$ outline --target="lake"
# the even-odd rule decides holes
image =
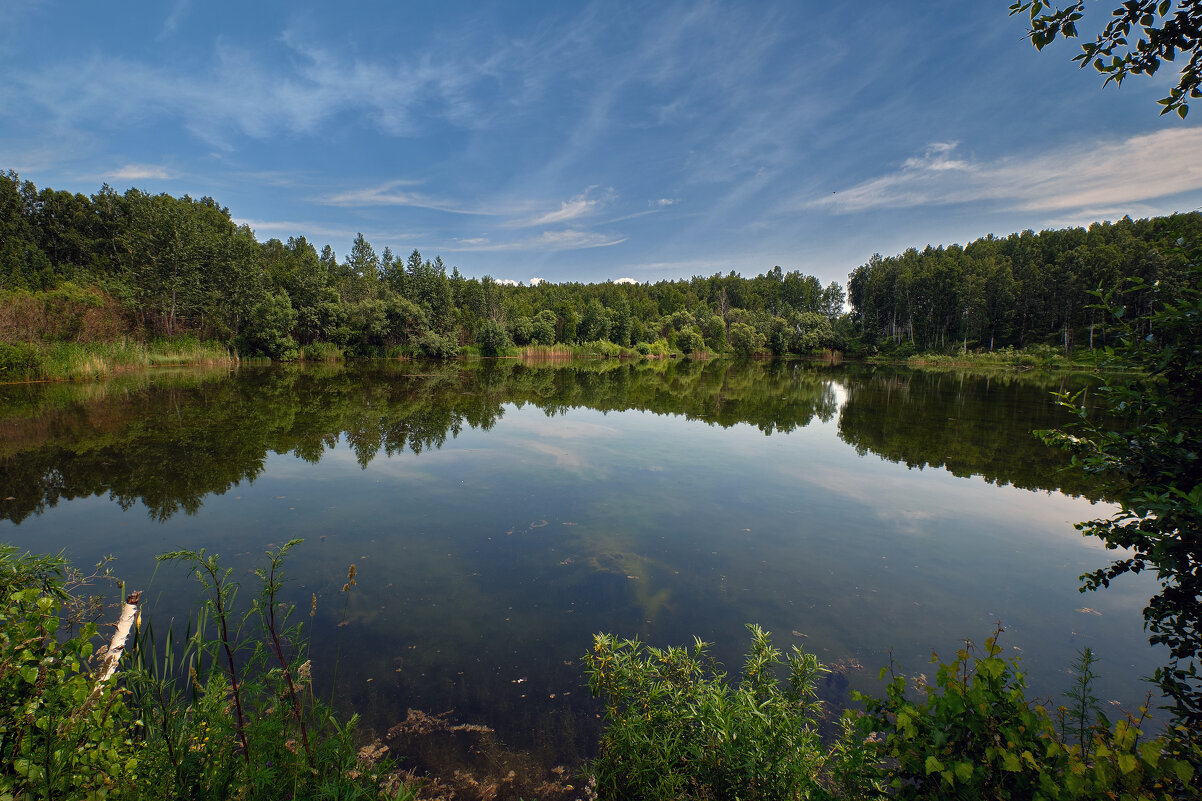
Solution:
[[[1057,695],[1070,685],[1068,667],[1084,645],[1099,653],[1099,697],[1133,709],[1158,661],[1142,630],[1141,609],[1155,586],[1148,576],[1127,576],[1101,593],[1078,594],[1078,576],[1114,556],[1073,529],[1074,522],[1111,513],[1096,490],[1030,432],[1066,422],[1051,393],[1085,387],[1091,379],[856,366],[678,361],[626,363],[612,360],[540,365],[511,362],[368,363],[155,371],[87,384],[0,385],[0,540],[42,553],[62,550],[81,567],[111,553],[128,587],[144,589],[144,613],[160,627],[186,618],[199,591],[178,565],[155,565],[155,554],[183,547],[218,552],[250,595],[264,549],[303,537],[287,564],[288,596],[307,625],[311,595],[318,596],[311,637],[315,679],[328,690],[337,660],[337,703],[362,713],[365,726],[383,733],[411,707],[492,726],[506,743],[567,763],[587,757],[597,734],[596,707],[585,688],[581,657],[599,630],[663,646],[703,638],[736,673],[750,621],[763,625],[783,647],[799,644],[836,669],[822,691],[833,707],[848,701],[848,689],[875,690],[878,670],[892,659],[907,673],[932,672],[931,651],[950,658],[966,637],[981,643],[1002,621],[1002,645],[1021,658],[1031,695]],[[351,563],[357,567],[357,587],[341,593]]]

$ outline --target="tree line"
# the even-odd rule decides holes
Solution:
[[[1127,294],[1133,312],[1144,313],[1185,286],[1186,266],[1202,257],[1202,215],[1197,212],[1162,218],[979,239],[966,246],[915,248],[893,257],[876,256],[850,273],[846,295],[841,285],[777,266],[751,278],[731,273],[643,283],[539,283],[528,287],[465,274],[414,249],[407,258],[376,248],[360,234],[344,258],[299,236],[262,242],[214,199],[152,195],[133,188],[120,195],[107,184],[92,196],[39,188],[10,171],[0,182],[0,342],[111,341],[118,336],[171,337],[186,334],[223,343],[243,354],[283,359],[329,355],[450,357],[469,347],[491,356],[512,347],[604,345],[600,353],[628,347],[646,353],[803,354],[827,349],[858,353],[985,349],[1055,343],[1067,349],[1106,342],[1107,330],[1088,293],[1138,276],[1149,286]]]
[[[1002,238],[990,235],[963,246],[913,248],[893,257],[876,256],[850,273],[847,292],[855,328],[867,346],[884,350],[939,351],[1056,345],[1068,352],[1077,347],[1092,349],[1110,341],[1106,315],[1091,292],[1107,292],[1125,285],[1128,279],[1142,279],[1144,287],[1121,290],[1119,296],[1133,318],[1148,313],[1166,301],[1177,299],[1190,282],[1189,265],[1202,261],[1202,213],[1194,212],[1134,221],[1126,217],[1114,223],[1097,223],[1085,228],[1016,233]]]
[[[328,244],[320,250],[302,236],[258,242],[249,227],[233,222],[229,210],[212,199],[147,194],[133,188],[120,195],[107,185],[91,197],[38,187],[11,172],[0,183],[0,288],[5,292],[3,329],[11,339],[72,338],[82,341],[114,335],[111,319],[121,315],[127,330],[157,337],[188,333],[228,343],[243,353],[285,358],[321,345],[334,345],[348,355],[381,355],[404,352],[437,357],[454,355],[465,345],[493,354],[511,346],[606,342],[623,348],[660,341],[663,348],[686,352],[771,349],[796,352],[837,346],[833,324],[843,312],[844,295],[838,282],[823,287],[815,277],[777,268],[749,280],[735,274],[642,284],[541,284],[515,287],[488,277],[466,277],[437,257],[432,262],[415,249],[404,259],[386,247],[380,253],[360,234],[341,261]]]

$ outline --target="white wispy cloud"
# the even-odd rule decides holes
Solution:
[[[117,180],[130,181],[150,179],[167,180],[176,177],[173,173],[165,167],[156,165],[136,164],[127,164],[111,172],[106,176]]]
[[[294,236],[306,236],[319,250],[323,243],[312,240],[314,236],[326,237],[349,242],[361,232],[367,240],[385,243],[396,242],[416,242],[422,240],[424,236],[416,233],[382,229],[366,230],[360,226],[339,226],[326,223],[309,221],[268,220],[234,217],[233,222],[237,225],[245,225],[251,228],[261,240],[269,235],[282,239]]]
[[[157,38],[160,40],[174,33],[178,30],[180,22],[187,10],[189,4],[189,0],[177,0],[164,20],[162,28]]]
[[[1000,209],[1035,212],[1063,212],[1101,208],[1119,209],[1144,201],[1202,189],[1202,162],[1196,157],[1202,150],[1202,127],[1169,129],[1116,141],[1104,141],[1065,147],[1041,154],[984,161],[956,157],[956,143],[939,143],[928,147],[924,154],[907,160],[896,170],[802,205],[811,208],[825,208],[840,214],[886,208],[947,205],[988,202]]]
[[[616,192],[611,188],[600,190],[594,186],[567,200],[561,202],[559,208],[536,216],[532,218],[515,220],[510,224],[516,227],[536,227],[562,223],[593,215],[610,203],[616,198]]]
[[[523,251],[531,252],[587,249],[612,246],[626,241],[626,237],[574,229],[565,229],[556,231],[545,231],[536,236],[522,239],[498,242],[493,242],[484,237],[455,240],[440,249],[452,252],[490,252]]]
[[[495,213],[487,210],[467,208],[448,200],[430,197],[419,193],[404,191],[398,188],[416,185],[421,182],[409,181],[393,181],[383,185],[342,191],[319,198],[318,202],[328,205],[344,207],[403,206],[436,210],[455,214],[476,215],[487,215]]]
[[[187,64],[174,70],[124,57],[98,55],[80,60],[63,59],[56,68],[8,76],[21,95],[49,110],[60,121],[82,125],[99,120],[117,125],[162,116],[179,119],[195,134],[218,146],[227,146],[233,132],[263,140],[282,133],[310,134],[326,122],[352,115],[391,135],[420,134],[419,120],[440,119],[465,127],[487,124],[490,115],[478,112],[471,87],[487,76],[488,66],[466,57],[422,51],[411,59],[363,60],[327,50],[287,31],[279,40],[292,57],[268,59],[258,52],[217,41],[208,65]],[[163,30],[170,32],[171,16]]]

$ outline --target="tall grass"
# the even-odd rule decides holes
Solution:
[[[315,342],[302,347],[300,355],[300,360],[305,361],[328,362],[341,360],[345,358],[343,350],[333,343]],[[388,358],[398,358],[400,354],[390,354]]]
[[[578,357],[574,346],[565,344],[545,345],[532,344],[524,346],[520,349],[520,354],[523,359],[538,360],[568,360]]]
[[[104,615],[103,598],[86,596],[61,557],[20,556],[12,546],[0,545],[0,799],[162,799],[166,801],[224,801],[233,797],[261,801],[414,801],[414,792],[401,781],[386,748],[360,749],[355,717],[342,721],[312,694],[312,665],[300,624],[289,623],[292,606],[279,603],[283,561],[294,541],[267,553],[267,566],[255,572],[261,592],[247,604],[237,602],[238,583],[213,555],[183,550],[159,558],[183,563],[204,587],[206,599],[190,620],[181,643],[169,627],[157,644],[150,620],[137,629],[115,676],[109,680],[106,663],[91,658],[100,633],[94,619]],[[126,606],[139,604],[141,593],[124,594]]]
[[[0,381],[61,380],[77,381],[105,377],[121,371],[155,366],[232,364],[238,362],[238,356],[220,343],[199,341],[191,336],[168,340],[154,340],[148,343],[129,338],[108,342],[90,343],[64,342],[0,344]]]
[[[1097,358],[1089,351],[1077,351],[1067,356],[1060,348],[1046,345],[1034,345],[1019,349],[1004,347],[992,351],[976,350],[967,352],[914,354],[907,357],[907,363],[913,366],[989,366],[1050,369],[1091,369],[1097,367]]]

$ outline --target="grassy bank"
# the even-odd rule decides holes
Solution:
[[[12,344],[0,342],[0,382],[55,380],[84,380],[108,376],[122,371],[156,366],[233,364],[238,362],[238,356],[223,345],[215,342],[204,342],[191,337],[162,339],[145,342],[126,338],[112,342],[88,343],[64,342],[38,343],[23,342]]]
[[[991,367],[1002,368],[1068,370],[1093,370],[1098,368],[1102,357],[1102,351],[1077,350],[1066,355],[1062,349],[1049,346],[1033,346],[1020,349],[1009,347],[992,350],[972,350],[965,352],[930,352],[914,353],[910,348],[900,348],[866,357],[866,362],[882,364],[901,364],[913,367]]]

